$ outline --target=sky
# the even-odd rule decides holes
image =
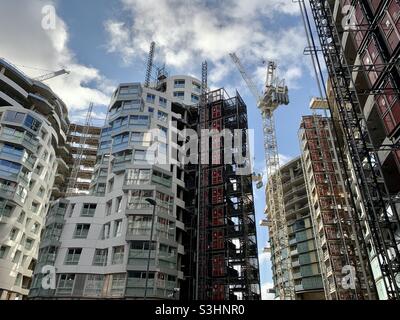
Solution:
[[[312,75],[310,57],[304,55],[303,51],[307,44],[298,4],[288,0],[216,0],[212,1],[186,0],[0,0],[0,57],[5,58],[29,76],[36,77],[65,67],[72,73],[45,81],[67,104],[71,121],[83,121],[90,101],[94,103],[94,124],[103,124],[106,110],[111,95],[118,83],[144,81],[147,55],[151,41],[156,41],[155,62],[157,66],[165,65],[170,75],[183,74],[201,78],[201,63],[206,59],[208,63],[208,80],[210,89],[224,87],[232,97],[237,89],[248,106],[249,127],[255,130],[255,145],[254,160],[256,172],[265,172],[264,157],[262,145],[262,121],[254,99],[229,56],[229,52],[235,52],[261,91],[266,77],[264,61],[273,60],[278,63],[278,77],[284,78],[289,88],[290,104],[277,110],[275,115],[278,144],[282,164],[300,154],[297,133],[302,115],[310,114],[309,103],[311,98],[318,95],[315,80]],[[263,299],[271,299],[271,295],[266,293],[266,289],[272,287],[270,256],[261,252],[267,241],[267,227],[257,227],[261,279]],[[255,189],[255,201],[257,222],[264,217],[265,198],[263,189]],[[55,23],[48,17],[55,8]]]

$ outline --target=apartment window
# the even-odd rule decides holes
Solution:
[[[114,237],[120,237],[122,234],[122,220],[116,220],[114,223]]]
[[[0,204],[0,217],[3,216],[7,217],[11,217],[12,215],[13,207],[4,203],[6,203],[5,201],[1,201]],[[18,222],[20,222],[19,219]]]
[[[70,248],[72,249],[68,249],[64,265],[77,265],[79,262],[82,251],[82,248]]]
[[[131,210],[140,209],[146,209],[150,208],[151,205],[144,199],[149,198],[153,198],[154,194],[154,190],[130,190],[129,195],[127,203],[127,208]]]
[[[73,237],[77,239],[86,239],[88,235],[90,227],[90,224],[77,224],[75,230],[74,235]]]
[[[108,201],[106,204],[106,216],[107,216],[111,215],[112,201]]]
[[[88,274],[86,279],[84,293],[85,296],[100,297],[101,295],[104,283],[104,275],[96,274]]]
[[[27,238],[25,242],[25,249],[27,250],[31,250],[34,244],[34,240],[30,238]]]
[[[94,216],[97,205],[98,204],[91,204],[85,203],[87,204],[84,204],[81,212],[81,216],[84,217],[92,217]]]
[[[130,101],[125,101],[123,104],[123,109],[126,110],[137,111],[141,111],[141,101],[139,100],[132,100]]]
[[[39,223],[34,223],[31,228],[31,233],[36,234],[39,232],[40,227]]]
[[[1,150],[1,154],[3,154],[14,158],[19,159],[23,156],[24,152],[24,149],[21,147],[19,147],[7,144],[4,144]]]
[[[162,97],[159,97],[159,105],[163,107],[166,107],[167,105],[167,99]]]
[[[18,235],[19,231],[17,228],[12,228],[12,229],[9,236],[10,240],[15,241]]]
[[[5,246],[0,246],[0,259],[5,259],[7,255],[10,248],[11,247]]]
[[[192,94],[191,95],[191,101],[194,103],[198,103],[199,101],[199,96]]]
[[[17,175],[20,171],[21,167],[21,165],[10,161],[4,160],[0,160],[0,172],[5,176],[13,176]]]
[[[103,225],[101,239],[109,239],[110,235],[110,223],[108,223]]]
[[[43,197],[45,193],[45,189],[42,187],[40,187],[37,194],[39,197],[43,198]]]
[[[139,185],[148,184],[150,181],[151,170],[149,169],[128,169],[126,173],[126,177],[125,184],[128,185],[138,184]]]
[[[107,265],[108,249],[96,249],[95,251],[93,263],[94,266],[105,266]]]
[[[22,210],[18,218],[17,222],[22,224],[24,222],[25,216],[25,212],[23,211]]]
[[[21,256],[21,251],[19,250],[17,250],[14,255],[13,259],[12,260],[13,263],[19,263]]]
[[[168,118],[168,114],[164,112],[160,111],[158,111],[158,120],[165,122],[167,122]]]
[[[184,92],[182,91],[175,91],[173,94],[175,98],[182,100],[184,100]]]
[[[134,155],[134,163],[141,163],[146,162],[146,151],[142,150],[135,150]]]
[[[185,86],[185,80],[181,79],[178,79],[174,81],[174,88],[184,88]]]
[[[115,296],[119,296],[124,294],[126,282],[126,275],[124,274],[113,274],[112,276],[111,291],[111,295]]]
[[[146,102],[154,104],[155,102],[155,95],[151,94],[147,94],[146,101]]]
[[[61,274],[59,280],[57,288],[57,295],[68,295],[72,294],[72,292],[74,285],[75,278],[75,274]]]
[[[112,262],[113,265],[117,264],[121,264],[123,263],[124,255],[124,246],[116,246],[118,247],[113,247]]]
[[[5,114],[5,116],[4,121],[16,123],[22,123],[24,119],[25,115],[25,113],[18,112],[12,111],[7,111]]]
[[[43,161],[47,161],[48,155],[49,155],[47,151],[44,151],[41,158]]]
[[[129,133],[125,133],[115,136],[113,143],[114,146],[118,146],[123,144],[127,144],[129,140]]]
[[[192,90],[198,93],[202,92],[201,91],[201,85],[199,83],[193,82],[192,83]]]
[[[152,218],[149,216],[140,216],[136,215],[134,216],[129,216],[128,221],[128,234],[131,235],[149,235],[151,230],[151,226]]]
[[[30,129],[36,132],[37,131],[40,129],[41,123],[42,122],[40,122],[31,116],[29,115],[27,115],[23,125]]]
[[[117,197],[116,199],[115,212],[121,212],[122,208],[122,197]]]
[[[136,86],[121,86],[119,92],[120,96],[121,95],[138,94],[139,92],[139,88]]]
[[[137,144],[145,146],[150,146],[151,140],[151,133],[137,132],[132,132],[131,137],[131,141],[133,144]]]
[[[152,114],[154,113],[154,108],[150,107],[148,107],[148,112]]]
[[[144,116],[134,115],[130,117],[129,122],[130,125],[139,126],[143,126],[148,127],[149,125],[149,118],[148,116]]]

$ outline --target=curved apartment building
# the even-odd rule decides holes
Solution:
[[[66,134],[69,124],[66,105],[43,83],[30,79],[5,60],[0,59],[0,299],[21,299],[27,295],[38,254],[40,236],[48,208],[48,204],[54,188],[58,188],[56,178],[57,174],[68,174],[68,168],[63,159],[69,154],[65,146],[66,142]]]
[[[170,158],[171,146],[169,139],[173,129],[170,122],[179,119],[184,124],[187,110],[183,105],[197,103],[200,91],[200,82],[195,78],[184,76],[176,76],[168,78],[160,78],[156,88],[145,88],[139,83],[120,84],[112,97],[107,116],[107,125],[102,129],[96,163],[90,187],[90,194],[60,200],[55,202],[49,212],[40,249],[40,258],[30,296],[35,299],[46,298],[65,299],[78,298],[91,298],[142,299],[145,295],[152,299],[179,299],[180,282],[184,280],[182,258],[185,252],[182,242],[185,232],[185,225],[182,221],[190,220],[190,212],[185,210],[184,191],[185,187],[183,165],[151,161]],[[55,267],[56,275],[54,286],[43,287],[43,266]],[[148,202],[147,197],[156,201],[153,239],[149,244],[152,222],[153,206]],[[150,267],[147,291],[145,276],[150,252]],[[152,147],[152,152],[146,152]]]

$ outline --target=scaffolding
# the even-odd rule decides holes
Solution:
[[[83,174],[86,174],[82,170],[81,166],[86,164],[87,165],[93,165],[93,161],[87,161],[87,155],[88,151],[87,146],[88,140],[92,138],[90,136],[91,120],[93,107],[93,103],[90,103],[86,116],[85,121],[83,126],[79,126],[75,124],[70,124],[68,134],[71,138],[70,144],[72,149],[74,154],[73,163],[68,181],[66,192],[66,197],[71,196],[79,194],[79,190],[83,187],[86,188],[86,183],[85,186],[79,184],[78,177]],[[74,135],[71,133],[79,130],[80,132],[79,136]],[[97,148],[96,150],[92,150],[92,154],[95,156],[97,152]],[[86,177],[89,179],[91,178],[91,173],[90,176]]]
[[[348,147],[351,165],[357,179],[356,184],[360,191],[363,205],[366,211],[366,219],[370,229],[380,268],[383,274],[386,291],[389,299],[400,299],[400,291],[397,280],[400,270],[400,263],[399,240],[395,236],[395,230],[400,230],[400,223],[397,206],[399,201],[397,195],[390,194],[382,169],[382,165],[378,153],[374,146],[363,111],[353,77],[353,73],[358,67],[348,63],[346,56],[332,12],[331,3],[324,1],[317,1],[309,0],[311,11],[314,19],[321,46],[318,50],[314,43],[312,49],[313,54],[322,51],[330,77],[330,81],[338,111],[339,118],[346,142]],[[366,95],[373,95],[377,93],[372,88]],[[390,150],[396,150],[394,144]],[[331,115],[333,110],[330,105]],[[375,67],[371,64],[370,69]]]
[[[210,147],[206,157],[202,153],[202,164],[199,164],[198,217],[198,291],[197,298],[201,300],[260,300],[260,292],[255,217],[251,173],[243,176],[238,170],[240,164],[225,159],[224,146],[228,141],[223,142],[219,132],[225,129],[242,129],[242,150],[248,150],[247,119],[247,112],[245,104],[238,94],[230,99],[222,88],[214,91],[206,93],[206,103],[199,110],[199,129],[215,129],[218,133],[210,135]]]

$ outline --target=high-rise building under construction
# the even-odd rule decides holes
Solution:
[[[368,1],[315,1],[309,1],[319,40],[318,45],[312,36],[308,52],[322,52],[329,75],[329,87],[325,87],[329,107],[334,121],[335,131],[341,146],[339,156],[349,172],[346,182],[351,204],[357,214],[353,218],[360,221],[362,235],[371,265],[380,299],[400,299],[400,229],[399,206],[400,153],[399,149],[400,133],[400,73],[398,62],[400,47],[400,3],[396,0]],[[303,16],[308,19],[307,10],[302,10]],[[318,56],[314,54],[318,66],[321,67]],[[309,35],[314,33],[308,23]]]

